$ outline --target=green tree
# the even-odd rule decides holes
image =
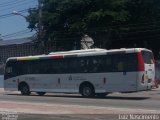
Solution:
[[[43,26],[42,39],[46,44],[51,44],[52,42],[55,46],[56,44],[57,50],[63,47],[66,51],[67,50],[73,49],[73,45],[74,47],[76,43],[79,49],[80,47],[80,41],[85,34],[86,34],[93,38],[95,43],[95,46],[105,48],[109,48],[111,40],[114,39],[115,36],[119,34],[120,28],[118,27],[112,27],[114,26],[122,23],[128,20],[128,15],[129,15],[126,9],[126,5],[128,0],[43,0],[43,13],[42,22]],[[29,28],[33,29],[37,29],[38,23],[38,11],[36,8],[34,9],[29,10],[29,15],[27,19],[29,23]]]
[[[123,41],[127,41],[125,45],[126,46],[131,47],[135,47],[132,45],[136,44],[136,47],[143,47],[148,48],[153,50],[156,57],[158,56],[159,52],[159,47],[158,45],[160,44],[159,40],[160,28],[160,1],[158,0],[128,0],[127,9],[130,15],[130,16],[127,23],[128,31],[126,31],[123,37]]]

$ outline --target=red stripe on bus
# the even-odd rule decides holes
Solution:
[[[144,71],[144,60],[141,52],[139,52],[137,53],[138,61],[138,67],[137,65],[138,71]]]

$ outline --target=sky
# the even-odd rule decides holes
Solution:
[[[12,12],[15,11],[19,11],[24,10],[24,12],[20,14],[27,16],[27,9],[35,7],[39,6],[38,5],[38,0],[0,0],[0,30],[1,38],[4,40],[9,40],[19,38],[28,37],[34,34],[36,32],[29,32],[31,31],[27,28],[28,26],[28,22],[26,22],[25,18],[21,16],[17,15],[13,15]],[[16,35],[12,33],[17,33]]]

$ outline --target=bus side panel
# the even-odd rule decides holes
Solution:
[[[27,75],[23,76],[23,79],[19,80],[21,81],[19,82],[24,81],[29,85],[30,89],[30,91],[39,92],[53,92],[53,89],[57,89],[58,87],[58,77],[56,75],[46,74],[30,74],[32,75]]]
[[[71,74],[43,75],[25,75],[17,77],[12,78],[5,80],[4,85],[5,90],[18,91],[18,83],[25,82],[29,85],[31,91],[35,91],[52,92],[70,92],[77,93],[79,90],[79,85],[84,82],[87,81],[91,83],[95,87],[95,91],[96,93],[107,92],[122,92],[135,91],[136,82],[135,75],[136,77],[136,72],[132,72],[134,73],[125,73],[128,75],[123,75],[123,73],[99,73],[79,74],[75,74],[69,75]],[[104,83],[104,79],[106,80]]]
[[[6,90],[10,90],[17,91],[18,89],[18,82],[26,82],[29,86],[31,91],[35,91],[54,92],[76,92],[76,94],[79,90],[79,86],[82,82],[87,81],[94,85],[96,93],[107,92],[129,92],[134,91],[145,90],[147,89],[147,85],[142,83],[142,81],[141,81],[144,77],[144,72],[125,72],[127,73],[121,72],[115,72],[113,73],[92,73],[84,74],[86,73],[80,74],[66,74],[48,75],[25,75],[8,79],[4,81],[4,89]],[[144,81],[147,82],[147,81],[148,80]],[[104,81],[105,79],[105,83]]]
[[[114,73],[102,73],[74,74],[69,74],[45,75],[25,75],[17,77],[12,78],[5,80],[4,85],[4,89],[6,90],[10,90],[17,91],[18,89],[18,82],[26,82],[29,86],[31,91],[35,91],[54,92],[70,92],[77,93],[79,90],[79,85],[84,82],[87,81],[91,83],[95,87],[95,91],[96,93],[107,92],[128,92],[147,89],[146,85],[141,84],[141,79],[143,75],[144,72],[139,73],[139,75],[137,72],[130,72],[126,73],[120,72],[116,72]],[[137,73],[138,75],[138,77],[137,78]],[[105,78],[105,83],[104,81]],[[137,85],[138,83],[138,87]]]
[[[4,90],[9,91],[18,91],[18,84],[17,77],[15,77],[5,80],[4,81]]]
[[[137,91],[137,72],[117,72],[113,73],[108,73],[106,77],[107,79],[107,81],[105,87],[106,92],[130,92]]]
[[[137,81],[137,91],[147,90],[147,81],[145,79],[145,72],[144,71],[140,71],[138,72]]]

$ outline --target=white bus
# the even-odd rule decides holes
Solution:
[[[21,95],[30,95],[31,92],[37,92],[38,95],[43,95],[47,92],[64,93],[80,93],[83,97],[104,96],[113,92],[134,92],[151,89],[153,81],[155,77],[155,68],[153,55],[151,51],[147,49],[141,48],[132,48],[130,49],[117,49],[111,50],[99,49],[77,50],[65,52],[59,52],[51,53],[48,55],[33,56],[19,57],[13,57],[8,59],[6,63],[4,79],[4,89],[8,91],[21,91]]]

